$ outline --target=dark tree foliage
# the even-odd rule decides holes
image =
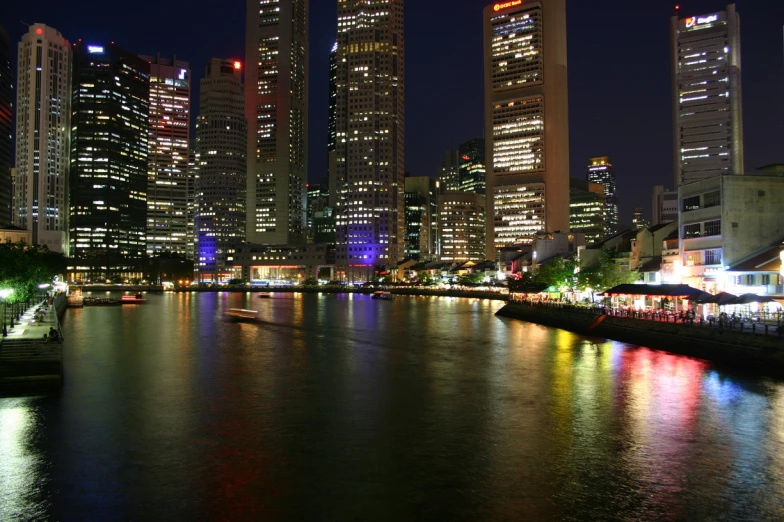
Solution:
[[[10,288],[14,290],[13,294],[7,299],[9,303],[21,301],[35,297],[38,291],[38,285],[50,283],[56,274],[64,274],[67,266],[67,261],[63,254],[49,251],[47,247],[29,246],[23,242],[13,243],[9,241],[0,245],[0,288],[5,289]]]

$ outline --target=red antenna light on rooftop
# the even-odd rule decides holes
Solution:
[[[241,62],[239,61],[234,61],[234,68],[237,70],[241,69]]]
[[[43,29],[39,27],[40,28],[36,28],[35,33],[39,35],[42,35],[44,31],[43,30]]]

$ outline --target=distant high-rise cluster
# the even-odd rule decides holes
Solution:
[[[528,241],[538,232],[569,231],[569,152],[565,0],[547,0],[543,2],[500,2],[484,7],[485,121],[487,188],[487,257],[495,260],[495,251]]]
[[[621,231],[615,171],[610,156],[589,157],[585,179],[570,179],[565,0],[497,1],[483,10],[484,130],[445,152],[438,171],[423,177],[408,177],[405,167],[405,61],[404,0],[337,0],[337,38],[329,53],[327,147],[328,169],[320,183],[308,185],[309,0],[247,0],[245,60],[212,58],[201,81],[195,137],[191,135],[192,78],[189,63],[175,57],[136,55],[112,43],[79,40],[73,44],[52,27],[33,23],[19,43],[16,82],[12,77],[9,37],[0,27],[0,226],[28,230],[33,243],[70,256],[69,278],[91,280],[169,277],[160,268],[161,259],[192,260],[197,282],[220,283],[258,273],[279,278],[297,260],[328,270],[324,277],[361,281],[394,274],[400,261],[478,263],[487,260],[522,268],[535,241],[564,236],[596,244]],[[733,3],[720,12],[682,17],[678,7],[670,22],[673,101],[674,191],[655,186],[652,200],[654,225],[679,220],[679,190],[721,175],[743,174],[739,19]],[[649,226],[641,208],[634,210],[633,228]]]

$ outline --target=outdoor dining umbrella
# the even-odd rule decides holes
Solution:
[[[747,293],[723,303],[723,304],[728,305],[741,305],[753,303],[765,303],[772,302],[775,300],[771,297],[767,296],[759,296],[751,293]]]
[[[733,294],[725,292],[721,292],[713,296],[705,303],[716,304],[720,306],[727,304],[732,301],[739,298]]]

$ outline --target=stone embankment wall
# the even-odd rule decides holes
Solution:
[[[498,316],[507,317],[571,331],[580,334],[604,338],[740,366],[752,367],[784,375],[784,339],[771,329],[768,336],[703,326],[678,324],[611,316],[601,316],[589,311],[532,306],[509,303],[497,312]]]

